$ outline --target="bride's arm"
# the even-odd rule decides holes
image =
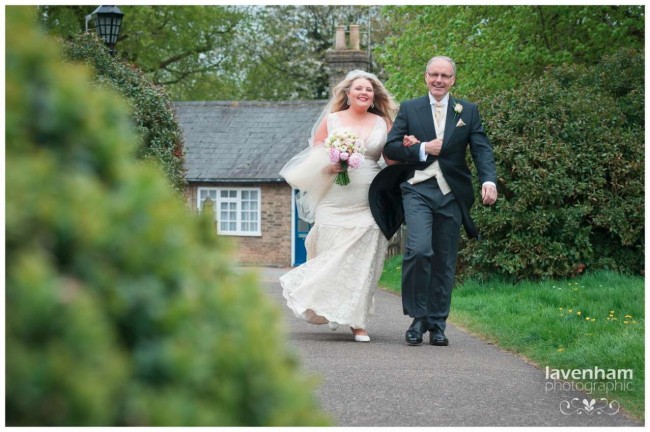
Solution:
[[[327,118],[324,118],[320,125],[316,130],[314,134],[313,143],[314,148],[323,146],[324,142],[327,137]],[[327,165],[322,171],[323,174],[336,174],[342,171],[340,164],[336,163]]]
[[[318,146],[322,146],[324,142],[327,137],[327,118],[325,117],[320,124],[316,130],[314,134],[313,140],[313,144],[311,144],[315,147]]]

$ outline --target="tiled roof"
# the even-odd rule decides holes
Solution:
[[[313,126],[327,101],[285,101],[281,102],[225,101],[201,101],[199,102],[175,102],[177,117],[183,132],[187,173],[185,178],[189,181],[198,182],[220,181],[224,182],[251,181],[273,182],[284,181],[277,173],[291,157],[308,146],[308,140]]]

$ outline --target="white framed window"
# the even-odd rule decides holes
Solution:
[[[197,209],[202,210],[204,201],[209,197],[214,204],[215,212],[215,217],[217,221],[217,232],[222,235],[243,236],[261,236],[261,192],[260,188],[242,188],[234,187],[230,188],[220,187],[199,187],[197,193]]]

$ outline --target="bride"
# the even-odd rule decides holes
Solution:
[[[373,178],[380,170],[379,162],[396,107],[395,102],[375,75],[356,69],[334,88],[332,97],[312,132],[310,147],[289,161],[280,173],[291,186],[301,191],[299,207],[307,216],[301,216],[314,224],[306,238],[307,262],[280,277],[284,297],[295,315],[312,324],[329,324],[334,331],[339,325],[350,325],[355,341],[366,342],[370,340],[367,330],[368,317],[373,311],[374,295],[383,267],[388,242],[375,222],[369,209],[368,190]],[[331,162],[323,143],[328,136],[341,131],[351,131],[365,142],[364,159],[358,168],[348,170],[350,183],[343,186],[334,183],[334,178],[341,170],[340,164]]]

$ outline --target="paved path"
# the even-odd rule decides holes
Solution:
[[[377,291],[375,313],[369,322],[370,343],[354,342],[349,329],[340,328],[333,333],[327,326],[313,326],[295,318],[284,302],[278,280],[279,276],[290,269],[252,269],[258,272],[262,283],[273,300],[280,304],[289,334],[289,344],[297,350],[306,372],[319,377],[321,384],[316,393],[324,410],[330,414],[337,426],[639,426],[643,426],[620,411],[614,415],[588,413],[564,415],[560,410],[560,402],[577,398],[581,407],[583,399],[592,400],[587,394],[558,389],[545,391],[545,372],[517,357],[471,335],[450,324],[446,333],[450,340],[449,347],[435,347],[428,344],[412,347],[404,344],[404,333],[411,320],[401,314],[401,297],[385,291]]]

